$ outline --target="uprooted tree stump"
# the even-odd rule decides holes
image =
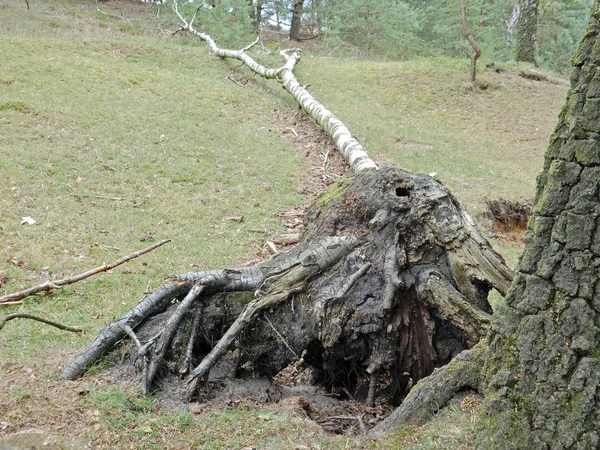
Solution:
[[[491,319],[488,292],[494,288],[504,295],[510,285],[513,274],[482,237],[470,217],[448,190],[432,178],[389,168],[367,171],[336,184],[316,200],[305,219],[305,231],[300,246],[255,266],[181,274],[169,280],[123,317],[104,328],[89,348],[63,371],[63,379],[77,378],[127,336],[131,337],[122,362],[138,368],[144,393],[185,376],[188,399],[197,392],[199,381],[207,379],[212,368],[226,361],[236,377],[258,376],[273,377],[304,353],[304,362],[313,367],[314,383],[329,387],[344,386],[357,393],[355,399],[371,403],[375,398],[399,404],[410,384],[426,376],[465,349],[474,345],[486,332]]]

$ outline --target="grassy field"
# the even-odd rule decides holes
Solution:
[[[114,388],[99,372],[67,385],[56,378],[62,367],[90,341],[104,324],[126,312],[167,276],[195,269],[236,266],[264,252],[265,235],[254,231],[263,228],[274,234],[284,230],[277,215],[303,202],[302,174],[307,170],[308,137],[299,127],[296,107],[276,83],[257,80],[244,87],[232,82],[227,75],[250,78],[248,73],[210,55],[206,47],[186,37],[161,35],[152,25],[154,13],[150,6],[124,2],[31,1],[30,11],[18,0],[0,0],[0,294],[86,270],[170,237],[171,244],[119,268],[48,295],[26,299],[25,305],[6,308],[1,313],[25,311],[86,328],[85,335],[70,334],[30,321],[10,321],[0,333],[0,436],[31,427],[80,439],[98,448],[377,448],[469,448],[469,409],[455,403],[438,422],[404,431],[382,443],[370,443],[353,436],[326,436],[315,423],[280,409],[242,405],[212,412],[198,419],[188,412],[172,411],[126,387]],[[341,118],[370,151],[376,161],[423,173],[434,172],[457,195],[485,230],[490,226],[485,216],[485,200],[531,198],[544,151],[567,89],[567,81],[537,82],[521,78],[516,73],[532,68],[507,66],[503,74],[481,68],[482,90],[466,82],[468,61],[444,59],[396,62],[333,59],[307,53],[297,71],[300,81],[311,84],[310,91]],[[495,239],[494,244],[514,266],[522,245]],[[25,215],[36,219],[35,225],[20,224]],[[245,216],[241,224],[230,217]]]

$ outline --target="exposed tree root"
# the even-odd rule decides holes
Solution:
[[[499,256],[491,250],[457,201],[433,179],[387,168],[376,172],[366,172],[333,186],[316,202],[307,215],[304,241],[298,247],[255,266],[181,274],[154,292],[121,319],[104,328],[90,347],[63,371],[62,378],[75,379],[127,335],[134,343],[125,350],[124,364],[135,364],[141,373],[142,391],[149,392],[166,382],[176,382],[182,373],[188,375],[182,388],[189,399],[208,380],[212,369],[226,361],[235,376],[274,376],[304,353],[305,363],[313,367],[314,382],[329,387],[337,386],[368,403],[383,401],[400,402],[411,385],[474,344],[486,333],[490,320],[487,293],[493,287],[504,293],[512,275]],[[390,382],[379,384],[380,377]]]
[[[207,42],[217,56],[238,59],[258,75],[280,81],[283,86],[332,139],[357,176],[342,180],[318,199],[305,217],[305,229],[300,245],[257,266],[182,274],[169,281],[120,319],[104,328],[90,347],[62,372],[63,379],[77,378],[127,335],[134,344],[125,347],[121,363],[138,368],[143,392],[148,393],[166,383],[177,383],[181,374],[188,374],[181,390],[187,399],[196,394],[201,383],[210,382],[211,371],[225,369],[237,377],[273,377],[303,355],[303,361],[313,369],[314,382],[370,404],[380,400],[399,404],[413,384],[460,355],[456,361],[433,375],[433,386],[422,385],[395,417],[414,411],[418,415],[427,415],[462,387],[476,387],[477,379],[471,351],[463,354],[488,331],[491,309],[486,297],[492,288],[506,294],[513,274],[480,234],[470,217],[454,197],[432,178],[392,169],[372,170],[378,168],[343,123],[309,94],[292,73],[301,53],[292,49],[283,53],[286,62],[280,68],[266,69],[246,53],[256,42],[240,50],[220,49],[211,37],[196,30],[192,20],[183,19],[174,1],[173,6],[185,30]],[[364,432],[362,417],[338,416],[337,420],[357,420]]]

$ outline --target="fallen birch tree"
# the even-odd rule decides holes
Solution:
[[[216,367],[227,362],[234,376],[242,378],[252,376],[273,377],[302,356],[302,361],[313,368],[314,383],[327,387],[344,386],[363,402],[385,401],[398,405],[412,385],[478,342],[487,333],[492,316],[487,294],[494,288],[505,295],[513,277],[500,255],[493,251],[463,207],[445,187],[430,177],[390,168],[379,169],[344,124],[309,94],[292,73],[302,54],[299,50],[283,50],[284,63],[280,68],[267,69],[247,54],[253,45],[239,50],[220,49],[211,37],[194,29],[194,18],[186,21],[174,2],[174,11],[182,22],[181,29],[205,41],[217,56],[238,59],[256,74],[280,82],[302,107],[330,136],[356,175],[341,181],[318,198],[305,217],[305,229],[299,246],[254,266],[186,273],[174,276],[120,319],[106,326],[90,346],[62,372],[62,379],[76,379],[127,336],[131,344],[123,344],[122,364],[138,368],[143,392],[149,393],[185,375],[186,398],[193,398]]]

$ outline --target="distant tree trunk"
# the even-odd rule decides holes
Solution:
[[[323,25],[322,22],[322,9],[321,0],[313,0],[313,6],[315,18],[316,32],[318,34],[320,34],[322,30]]]
[[[467,20],[466,11],[466,6],[464,0],[460,0],[460,6],[462,23],[465,34],[466,39],[468,40],[474,51],[471,57],[470,77],[470,81],[473,82],[476,80],[476,65],[477,61],[481,54],[481,51],[472,33],[469,25]]]
[[[519,3],[515,2],[513,7],[513,11],[510,18],[506,22],[506,33],[505,31],[506,46],[511,49],[512,45],[512,40],[515,28],[520,16],[521,8]]]
[[[523,0],[520,17],[517,24],[517,43],[515,55],[515,60],[524,62],[535,63],[535,49],[538,13],[539,0]]]
[[[263,2],[262,0],[258,0],[256,5],[255,22],[255,28],[257,32],[260,32],[261,23],[262,19],[262,10]]]
[[[280,11],[280,7],[279,0],[273,0],[275,12],[276,22],[276,28],[279,32],[281,29]]]
[[[262,17],[262,8],[263,0],[256,0],[256,4],[254,0],[248,0],[250,7],[250,16],[252,20],[253,27],[254,27],[257,33],[260,32],[260,29]]]
[[[290,40],[300,41],[301,16],[303,11],[304,0],[294,0],[293,6],[292,17],[290,32]]]

